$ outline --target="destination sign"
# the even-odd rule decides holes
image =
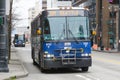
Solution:
[[[48,11],[48,15],[46,16],[84,16],[89,14],[84,10],[50,10],[52,11]]]

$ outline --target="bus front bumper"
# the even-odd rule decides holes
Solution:
[[[67,61],[60,60],[46,59],[44,59],[44,66],[42,66],[46,69],[57,68],[75,68],[88,67],[92,65],[92,59],[90,58],[80,58],[78,59],[74,60],[76,61],[70,62],[66,60]]]
[[[14,44],[15,47],[25,47],[25,44]]]

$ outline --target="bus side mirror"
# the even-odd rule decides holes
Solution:
[[[96,35],[96,31],[94,30],[91,31],[92,36],[95,36]]]
[[[41,30],[39,29],[36,30],[37,35],[41,35]]]

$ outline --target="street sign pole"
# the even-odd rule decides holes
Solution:
[[[8,52],[7,47],[7,32],[6,19],[6,12],[5,14],[6,10],[6,6],[5,8],[6,4],[6,0],[0,0],[0,72],[8,72],[9,71],[8,68],[8,63],[7,58],[8,54],[7,56],[8,53],[7,50]]]

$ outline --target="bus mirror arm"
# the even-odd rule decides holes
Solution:
[[[45,40],[44,39],[43,35],[41,35],[41,41]]]

